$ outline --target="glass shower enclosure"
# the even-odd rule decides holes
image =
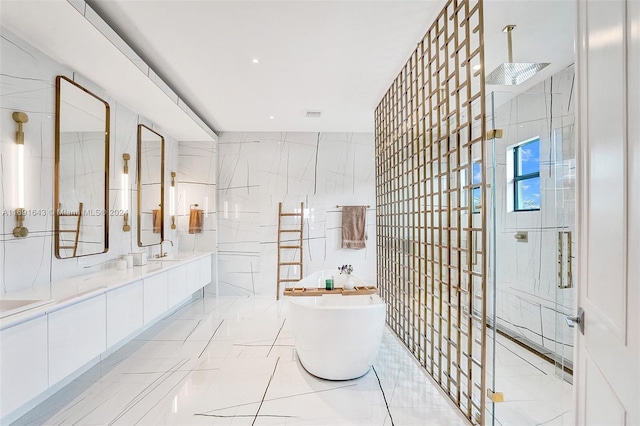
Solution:
[[[491,91],[489,85],[487,92],[487,130],[497,129],[486,142],[487,220],[488,237],[487,316],[487,417],[486,424],[573,424],[572,407],[573,329],[568,327],[565,317],[574,315],[575,287],[573,273],[575,261],[575,142],[573,89],[574,67],[570,66],[523,93]]]

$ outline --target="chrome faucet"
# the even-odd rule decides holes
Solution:
[[[172,241],[170,240],[162,240],[160,244],[160,254],[159,254],[154,257],[158,258],[162,258],[167,256],[168,254],[167,252],[163,252],[162,244],[165,242],[167,242],[171,243],[172,248],[174,245]]]

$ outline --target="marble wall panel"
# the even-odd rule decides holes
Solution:
[[[0,127],[0,150],[2,157],[2,201],[3,211],[2,230],[3,266],[0,278],[3,294],[24,288],[48,283],[50,278],[50,259],[52,255],[52,232],[53,222],[49,210],[53,208],[53,173],[55,110],[55,80],[52,75],[66,72],[60,65],[54,64],[38,52],[28,48],[12,34],[3,30],[0,34],[0,47],[3,59],[0,63],[0,100],[1,104]],[[17,202],[17,154],[15,142],[16,125],[12,118],[12,111],[25,111],[29,116],[29,122],[24,125],[25,139],[25,208],[47,212],[42,215],[27,215],[25,226],[30,230],[30,237],[23,239],[13,238],[12,231],[16,224],[14,212]]]
[[[371,284],[375,284],[375,182],[373,134],[329,133],[232,133],[220,134],[219,151],[218,209],[219,225],[219,274],[221,294],[275,295],[277,270],[278,203],[283,202],[283,211],[292,212],[304,201],[303,275],[324,269],[337,271],[339,265],[352,263],[356,274]],[[367,212],[367,247],[362,250],[341,250],[341,209],[336,205],[369,205]],[[282,267],[282,276],[298,276],[297,267]],[[283,259],[294,260],[294,253],[282,251]]]
[[[215,251],[217,244],[217,165],[217,142],[185,142],[181,141],[179,145],[176,193],[176,224],[180,251]],[[192,207],[203,211],[202,224],[202,233],[189,233],[189,215]]]
[[[3,212],[0,242],[0,297],[49,286],[55,281],[112,266],[119,256],[137,250],[136,225],[136,168],[137,124],[145,124],[161,133],[166,138],[166,173],[177,164],[177,141],[159,127],[144,118],[144,112],[134,112],[87,79],[53,60],[5,28],[0,28],[0,113],[0,204]],[[122,206],[122,155],[125,151],[132,156],[129,163],[130,223],[133,229],[129,232],[122,231],[123,217],[115,212],[109,216],[109,251],[104,254],[61,260],[53,256],[53,206],[55,135],[55,79],[56,75],[64,75],[72,79],[109,103],[111,112],[109,166],[109,209],[118,211]],[[16,222],[12,212],[16,204],[16,153],[15,136],[16,126],[11,116],[13,111],[25,111],[29,116],[29,122],[25,126],[25,206],[28,210],[26,224],[31,234],[25,238],[17,239],[11,234]]]

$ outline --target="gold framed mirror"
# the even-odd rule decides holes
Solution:
[[[110,108],[108,103],[85,88],[64,76],[56,76],[55,185],[54,194],[54,236],[55,256],[59,259],[78,257],[108,252],[109,220],[109,204],[108,200],[109,186],[109,144]]]
[[[138,238],[138,246],[143,247],[160,244],[164,238],[164,137],[143,124],[138,126],[137,167],[138,183],[137,187],[138,191],[137,197],[138,201],[138,224],[137,228]]]

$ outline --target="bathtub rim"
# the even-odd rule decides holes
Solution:
[[[377,294],[352,295],[332,294],[328,295],[312,296],[287,296],[289,303],[293,303],[299,306],[312,309],[325,310],[363,309],[373,309],[383,307],[386,309],[386,302]],[[297,299],[305,300],[327,297],[332,298],[342,297],[355,298],[369,297],[374,298],[375,296],[378,300],[374,303],[364,304],[350,304],[328,305],[316,305],[305,303],[299,303]]]

